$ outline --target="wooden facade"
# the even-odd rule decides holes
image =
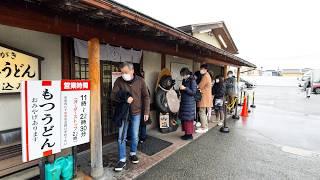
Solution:
[[[103,68],[112,69],[114,64],[100,63],[97,54],[97,42],[106,43],[119,46],[156,52],[161,54],[161,67],[165,67],[166,61],[166,55],[172,55],[190,59],[202,63],[208,63],[218,65],[224,67],[230,65],[238,67],[243,66],[255,67],[254,65],[238,57],[203,42],[181,31],[126,7],[116,3],[107,1],[83,0],[78,1],[30,0],[4,0],[0,2],[0,24],[15,27],[36,31],[60,35],[61,37],[61,56],[62,68],[56,71],[61,71],[63,79],[75,79],[76,67],[73,45],[73,38],[85,40],[90,40],[89,59],[88,64],[89,72],[89,76],[94,88],[93,98],[98,102],[95,107],[90,108],[99,115],[91,118],[95,120],[91,123],[92,131],[101,131],[101,110],[106,103],[100,103],[103,92],[100,92],[102,85],[99,84],[103,78],[100,72]],[[0,177],[29,167],[37,165],[37,161],[21,164],[21,157],[13,154],[15,156],[0,161]],[[96,145],[95,153],[100,153],[101,149],[101,140],[104,144],[114,138],[103,132],[96,133],[90,134],[96,138],[91,139],[91,147]],[[97,169],[101,168],[102,161],[99,155],[92,163]],[[15,151],[19,151],[22,148],[15,145]],[[89,147],[88,144],[81,147],[84,149]]]

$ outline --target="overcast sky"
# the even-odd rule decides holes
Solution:
[[[254,63],[259,67],[263,66],[264,69],[291,68],[315,67],[320,68],[320,63],[319,59],[320,55],[319,45],[320,39],[320,4],[315,0],[191,0],[160,0],[116,0],[116,1],[170,25],[176,27],[189,24],[221,21],[225,22],[239,50],[239,56],[249,61]]]

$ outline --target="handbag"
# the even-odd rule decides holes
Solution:
[[[197,89],[197,90],[194,96],[196,102],[197,102],[201,101],[202,97],[202,95],[200,89]]]

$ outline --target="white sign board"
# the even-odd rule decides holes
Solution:
[[[90,81],[74,80],[62,80],[61,83],[61,144],[61,149],[62,149],[82,144],[89,142],[90,112]]]
[[[25,53],[20,52],[17,50],[13,50],[13,49],[0,46],[0,93],[16,93],[20,92],[21,81],[26,80],[39,80],[39,57],[35,57]]]
[[[160,128],[169,128],[169,113],[164,114],[160,113],[160,118],[159,116],[160,120],[159,122],[160,124]]]
[[[41,157],[46,156],[57,153],[61,151],[60,146],[60,81],[21,81],[21,88],[22,118],[22,154],[23,162],[30,161]]]

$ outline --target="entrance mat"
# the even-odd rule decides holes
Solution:
[[[138,150],[149,156],[151,156],[159,152],[173,144],[173,143],[167,141],[151,136],[147,136],[147,137],[146,141],[138,146]]]

